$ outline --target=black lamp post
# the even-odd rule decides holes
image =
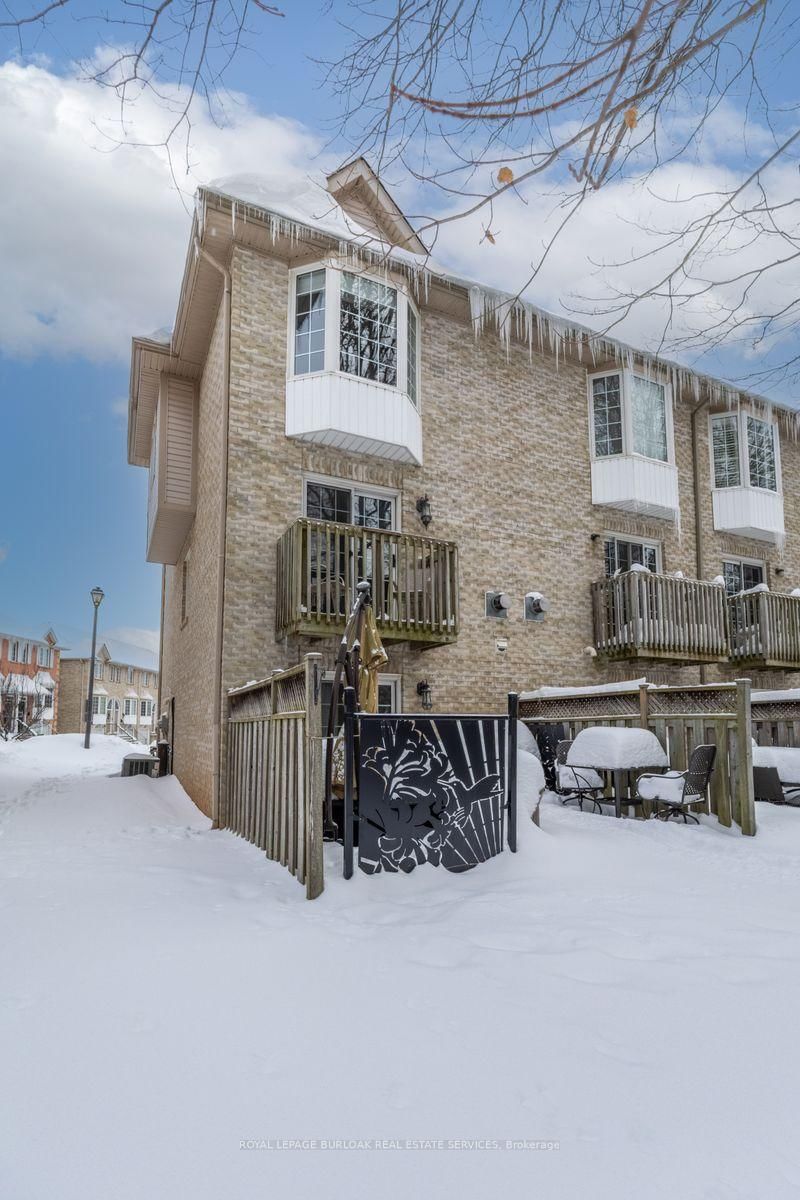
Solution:
[[[91,653],[89,673],[88,695],[86,703],[86,723],[84,748],[89,750],[93,711],[93,699],[95,664],[98,609],[104,597],[104,593],[100,587],[94,587],[91,592],[91,596],[94,608]]]

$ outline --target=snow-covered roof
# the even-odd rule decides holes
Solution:
[[[136,669],[157,673],[158,669],[158,658],[157,654],[140,645],[129,643],[119,639],[104,639],[96,654],[96,659],[124,667],[132,666]],[[68,655],[64,656],[65,660],[88,660],[91,652],[90,638],[78,639]],[[106,649],[108,657],[102,652]]]
[[[35,680],[38,685],[48,690],[51,690],[55,688],[55,681],[48,671],[38,671],[35,677]]]
[[[742,400],[784,410],[800,420],[799,410],[736,387],[731,383],[689,368],[684,364],[630,344],[549,311],[510,292],[492,288],[462,276],[425,255],[388,245],[345,213],[320,180],[298,174],[273,175],[256,173],[222,177],[197,190],[197,218],[201,236],[204,225],[206,199],[214,195],[231,204],[231,219],[234,235],[237,222],[260,218],[269,226],[273,239],[282,235],[294,240],[323,233],[339,241],[341,253],[351,246],[363,259],[391,265],[409,273],[425,295],[433,278],[467,292],[475,335],[492,324],[506,346],[513,335],[535,349],[553,354],[558,359],[569,348],[582,360],[585,351],[590,362],[611,359],[628,368],[638,362],[656,376],[671,382],[676,391],[689,390],[698,401],[703,391],[711,402],[733,404]],[[247,205],[258,211],[248,214]]]
[[[13,693],[20,696],[30,696],[41,695],[46,689],[37,683],[34,678],[24,674],[14,672],[10,672],[6,677],[3,683],[3,688],[6,693]]]
[[[519,699],[528,700],[567,696],[596,695],[634,691],[648,682],[644,677],[633,680],[606,683],[595,685],[570,687],[566,686],[544,686],[532,691],[521,693]]]

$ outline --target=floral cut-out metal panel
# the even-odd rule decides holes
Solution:
[[[468,870],[501,852],[504,845],[505,771],[507,721],[501,717],[359,716],[360,762],[358,777],[359,833],[359,867],[369,875],[382,871],[409,871],[425,863],[455,872]]]

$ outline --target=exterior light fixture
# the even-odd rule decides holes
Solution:
[[[433,706],[431,685],[425,680],[418,682],[416,686],[416,693],[420,698],[422,710],[430,710]]]
[[[593,543],[598,541],[600,538],[600,534],[596,533],[593,533],[590,535],[590,539]]]
[[[423,526],[427,529],[432,520],[432,510],[429,496],[426,494],[417,500],[416,504],[416,508]]]
[[[94,587],[90,594],[94,608],[91,653],[89,668],[88,694],[86,704],[85,731],[84,748],[88,750],[90,746],[90,738],[93,714],[93,703],[96,645],[98,610],[104,596],[103,590],[99,587]]]

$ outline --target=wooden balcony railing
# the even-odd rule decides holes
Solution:
[[[378,628],[384,641],[413,641],[433,645],[454,642],[458,633],[458,565],[456,544],[418,535],[300,518],[278,540],[276,627],[278,635],[331,636],[342,632],[352,607],[358,582],[366,578],[372,585],[373,605]]]
[[[728,600],[731,647],[731,659],[738,665],[800,669],[800,598],[789,595],[754,591],[731,596]]]
[[[728,617],[724,589],[718,585],[642,571],[631,571],[594,583],[592,589],[595,646],[598,654],[611,659],[658,659],[679,662],[726,662],[729,656]]]

